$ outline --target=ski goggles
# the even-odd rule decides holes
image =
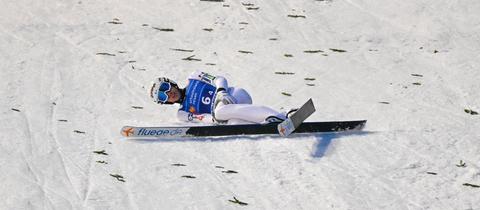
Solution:
[[[159,87],[157,93],[157,103],[165,103],[168,101],[168,97],[169,98],[167,93],[171,90],[171,84],[167,82],[161,82],[159,85]]]

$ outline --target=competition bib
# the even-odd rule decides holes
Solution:
[[[210,114],[212,112],[216,91],[216,87],[212,85],[205,82],[193,79],[190,79],[185,95],[185,98],[180,109],[187,112],[195,114],[202,114],[206,113]]]

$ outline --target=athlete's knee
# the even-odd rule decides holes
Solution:
[[[252,104],[252,99],[248,92],[245,89],[241,88],[232,88],[231,92],[230,94],[236,99],[238,104]]]

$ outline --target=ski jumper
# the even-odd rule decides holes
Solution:
[[[224,77],[211,75],[203,72],[193,72],[188,78],[188,83],[185,89],[185,97],[177,113],[177,118],[181,121],[203,122],[208,123],[230,121],[245,121],[251,123],[264,123],[266,118],[270,116],[274,116],[285,119],[285,114],[279,112],[268,107],[264,106],[253,105],[251,97],[246,90],[242,88],[228,87],[228,82]],[[223,89],[233,98],[233,102],[228,104],[222,103],[215,103],[221,96],[217,90]]]

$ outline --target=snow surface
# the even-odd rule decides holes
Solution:
[[[465,109],[480,112],[480,0],[382,0],[307,0],[269,1],[250,0],[217,2],[193,0],[102,0],[57,1],[53,0],[3,0],[0,9],[0,97],[0,209],[389,209],[480,209],[480,189],[463,184],[480,185],[480,115],[466,114]],[[202,138],[165,142],[157,141],[143,142],[122,140],[118,131],[125,125],[154,126],[180,124],[173,119],[176,107],[155,105],[147,96],[145,88],[154,77],[169,76],[185,86],[185,78],[196,69],[227,77],[231,85],[248,89],[256,103],[282,110],[297,107],[312,97],[318,110],[308,121],[368,119],[364,132],[341,134],[304,135],[287,138],[267,137]],[[230,202],[234,197],[248,204],[243,206]],[[239,173],[225,173],[228,169]],[[174,49],[194,50],[187,52]]]

